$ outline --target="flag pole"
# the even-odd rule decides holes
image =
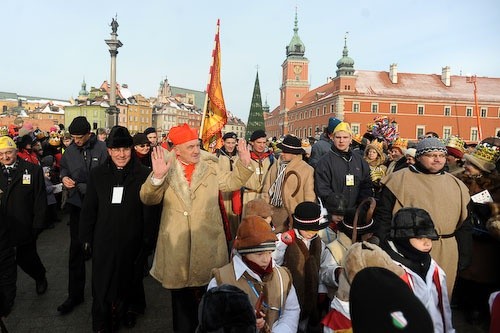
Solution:
[[[199,133],[199,137],[201,140],[203,133],[203,131],[205,123],[206,116],[208,109],[208,100],[209,98],[208,93],[210,86],[211,79],[215,60],[215,54],[216,49],[217,37],[219,33],[220,21],[220,19],[217,20],[215,39],[214,37],[214,45],[212,53],[212,59],[209,71],[206,89],[205,92],[205,98],[203,108],[201,123]]]

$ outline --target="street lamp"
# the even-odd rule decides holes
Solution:
[[[477,95],[477,77],[476,75],[466,76],[466,82],[468,83],[472,83],[474,86],[474,96],[475,108],[476,118],[478,130],[478,142],[482,140],[482,131],[480,119],[478,104]]]

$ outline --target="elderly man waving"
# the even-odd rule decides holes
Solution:
[[[187,125],[172,127],[169,133],[169,139],[174,145],[168,156],[161,147],[155,147],[152,154],[152,174],[141,187],[140,196],[144,204],[153,205],[163,201],[163,208],[156,250],[151,275],[172,292],[173,326],[175,332],[194,332],[198,324],[197,315],[198,304],[211,278],[211,270],[228,264],[228,254],[220,208],[219,191],[233,191],[241,187],[253,173],[250,163],[250,153],[245,140],[239,140],[238,145],[239,160],[235,164],[232,172],[219,169],[217,156],[201,151],[196,131]]]

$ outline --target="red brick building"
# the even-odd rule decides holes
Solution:
[[[479,141],[481,127],[482,137],[495,136],[500,129],[500,78],[453,76],[449,66],[442,68],[441,74],[398,73],[396,64],[390,65],[389,71],[354,70],[354,59],[348,56],[347,39],[345,43],[342,57],[338,62],[336,76],[323,85],[309,90],[308,71],[309,61],[304,57],[305,47],[298,36],[297,17],[295,17],[294,35],[286,51],[287,57],[282,65],[283,75],[280,99],[280,105],[265,116],[267,136],[280,136],[290,133],[302,138],[319,135],[328,122],[328,118],[333,116],[350,123],[354,133],[364,134],[376,116],[388,116],[391,121],[395,121],[401,137],[413,140],[430,131],[438,133],[440,137],[446,138],[451,135],[457,135],[469,142]],[[477,99],[473,96],[477,86]]]

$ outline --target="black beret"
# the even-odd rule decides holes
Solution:
[[[250,141],[254,141],[260,138],[266,138],[267,136],[267,135],[264,130],[260,130],[259,128],[259,130],[255,130],[252,134],[250,138]]]

